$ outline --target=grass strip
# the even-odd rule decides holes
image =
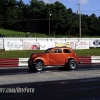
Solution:
[[[43,54],[44,50],[22,50],[10,51],[0,50],[0,59],[3,58],[29,58],[30,54],[33,53],[37,53],[42,52]],[[100,48],[91,48],[93,49],[79,50],[73,50],[76,52],[77,56],[100,56]]]

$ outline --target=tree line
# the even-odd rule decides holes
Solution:
[[[2,29],[6,29],[20,31],[30,32],[41,33],[41,34],[44,33],[48,35],[52,35],[53,34],[58,35],[75,36],[79,36],[79,16],[78,14],[73,12],[71,8],[68,8],[61,3],[57,1],[52,4],[46,3],[41,0],[30,0],[29,4],[24,4],[22,0],[0,0],[0,28]],[[100,32],[100,17],[96,17],[96,15],[95,14],[91,14],[90,16],[82,14],[81,17],[81,28],[82,36],[99,36]]]

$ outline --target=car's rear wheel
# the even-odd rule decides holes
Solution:
[[[43,70],[44,66],[43,62],[39,61],[37,61],[35,65],[35,70],[39,72]]]
[[[75,70],[77,68],[77,64],[75,60],[71,59],[73,60],[69,60],[67,64],[68,69],[71,70]]]

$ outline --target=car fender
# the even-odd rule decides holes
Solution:
[[[38,59],[39,60],[43,61],[44,65],[48,65],[49,64],[48,60],[45,59],[41,57],[36,57],[33,62],[35,63]]]
[[[75,58],[73,57],[67,57],[65,61],[65,64],[68,63],[69,59],[74,59],[75,61]]]

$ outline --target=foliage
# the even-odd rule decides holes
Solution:
[[[66,8],[63,4],[58,1],[54,2],[56,3],[50,4],[46,3],[41,0],[30,0],[30,3],[28,4],[24,4],[22,0],[0,0],[0,27],[1,29],[14,30],[26,32],[39,33],[43,34],[44,33],[47,35],[49,35],[49,23],[50,25],[50,35],[58,35],[75,36],[79,36],[79,15],[73,12],[71,8]],[[100,17],[96,17],[96,15],[94,14],[90,15],[90,16],[82,14],[81,16],[82,20],[81,22],[82,24],[82,36],[100,36]]]

